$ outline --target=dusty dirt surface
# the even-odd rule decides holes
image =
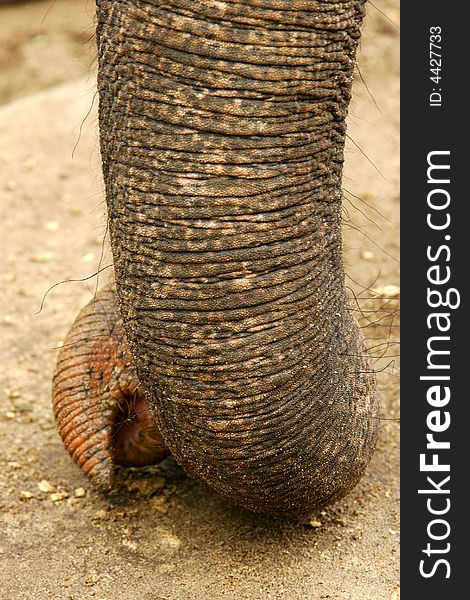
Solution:
[[[0,4],[0,103],[24,96],[0,107],[0,277],[1,285],[0,342],[0,599],[147,599],[151,600],[222,599],[275,599],[398,600],[399,508],[398,453],[398,306],[398,29],[398,0],[375,0],[390,21],[371,6],[360,54],[360,70],[370,94],[358,73],[351,110],[345,179],[345,241],[348,283],[358,299],[351,301],[369,340],[379,376],[383,419],[378,449],[362,481],[350,495],[308,521],[263,518],[241,510],[188,479],[171,458],[156,467],[120,472],[116,489],[108,498],[96,492],[69,458],[55,430],[50,404],[50,382],[58,348],[79,309],[107,279],[110,268],[101,273],[99,285],[91,275],[111,263],[103,242],[106,226],[97,139],[96,103],[94,97],[94,40],[85,42],[92,30],[93,4],[82,0],[47,0],[26,4]],[[82,78],[55,88],[49,86],[78,76]],[[83,280],[54,286],[41,303],[48,288],[64,280]]]

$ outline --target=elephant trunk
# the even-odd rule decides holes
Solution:
[[[160,433],[154,424],[138,380],[125,337],[123,325],[116,308],[114,289],[105,287],[80,312],[67,336],[59,353],[52,386],[52,402],[57,429],[70,455],[98,489],[108,491],[114,486],[116,465],[131,466],[141,466],[162,460],[168,453]]]
[[[349,311],[344,286],[341,229],[341,181],[346,116],[365,0],[323,1],[300,0],[190,1],[186,0],[121,2],[100,0],[98,8],[99,90],[101,148],[118,297],[132,355],[159,428],[169,448],[186,471],[221,494],[250,509],[273,514],[306,514],[345,494],[357,482],[372,454],[377,434],[375,380],[366,360],[363,338]]]

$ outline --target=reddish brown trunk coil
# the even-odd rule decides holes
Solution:
[[[114,291],[110,288],[105,288],[80,312],[67,337],[59,354],[53,381],[52,399],[57,428],[70,455],[97,487],[103,490],[110,490],[114,483],[115,465],[140,466],[157,462],[167,455],[168,451],[158,430],[155,426],[137,378],[115,301]]]

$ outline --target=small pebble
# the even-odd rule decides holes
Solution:
[[[56,488],[49,481],[45,480],[41,480],[37,485],[38,489],[42,492],[46,493],[50,493],[54,492]]]
[[[14,419],[16,417],[16,413],[12,411],[8,411],[5,413],[5,417],[9,419]]]
[[[137,548],[137,544],[134,542],[124,538],[122,541],[122,545],[132,550],[136,550]]]
[[[127,483],[127,487],[129,491],[133,492],[137,491],[141,496],[148,497],[154,495],[158,491],[164,487],[166,483],[166,478],[159,476],[153,478],[136,480]]]
[[[318,528],[322,526],[322,524],[320,521],[313,519],[312,518],[309,522],[309,525],[313,528]]]
[[[7,314],[3,316],[3,323],[6,325],[13,325],[14,321],[12,316]]]
[[[361,254],[361,258],[365,259],[363,260],[371,261],[375,258],[375,254],[373,252],[369,251],[363,251]]]
[[[397,535],[398,532],[396,530],[390,529],[389,530],[390,535],[394,536]]]
[[[79,216],[82,214],[82,210],[80,207],[76,206],[71,206],[69,209],[69,214],[72,216]]]
[[[68,492],[64,491],[60,491],[62,492],[51,493],[50,498],[53,502],[57,503],[64,500],[68,498],[69,496]]]
[[[22,467],[21,463],[13,461],[7,463],[10,468],[15,469],[20,469]]]
[[[16,399],[20,397],[20,392],[17,390],[6,390],[7,394],[10,399]]]
[[[94,253],[88,253],[81,257],[82,262],[87,263],[92,262],[95,258],[95,257]]]
[[[107,511],[103,509],[99,509],[101,510],[96,511],[92,518],[95,520],[107,520],[109,519],[109,515]]]
[[[372,189],[367,189],[363,194],[363,199],[368,200],[374,198],[376,195],[376,190]]]
[[[7,180],[4,186],[7,191],[12,191],[16,189],[17,187],[17,182],[14,180]]]
[[[56,221],[49,221],[45,223],[45,229],[50,232],[54,232],[58,231],[59,227],[59,223]]]
[[[181,541],[178,537],[167,531],[162,531],[160,539],[160,544],[167,549],[176,550],[181,546]]]
[[[79,487],[74,490],[74,494],[76,498],[82,498],[86,496],[86,491],[83,487]]]
[[[152,507],[159,512],[165,515],[168,511],[168,504],[163,496],[158,496],[152,499]]]
[[[85,585],[88,586],[93,586],[98,582],[99,578],[98,572],[94,569],[91,569],[87,574],[85,578]]]
[[[4,280],[6,283],[10,283],[16,280],[16,273],[11,272],[4,274]]]
[[[30,256],[30,261],[34,263],[46,263],[50,261],[53,257],[54,255],[53,253],[49,251],[44,251],[46,252],[42,252],[36,253]]]
[[[31,492],[27,491],[21,491],[20,494],[20,498],[23,499],[29,499],[33,498],[34,495]]]
[[[395,285],[390,284],[383,287],[382,287],[372,290],[375,295],[387,298],[394,298],[399,296],[400,294],[400,287]]]
[[[33,157],[29,157],[29,158],[22,162],[20,166],[22,170],[22,171],[26,172],[30,171],[36,166],[37,162]]]

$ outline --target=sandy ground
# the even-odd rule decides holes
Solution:
[[[99,164],[93,62],[96,50],[91,39],[93,4],[82,0],[46,0],[25,4],[0,4],[0,104],[0,221],[2,225],[0,252],[1,311],[0,316],[0,599],[198,599],[279,599],[398,600],[399,542],[398,417],[398,311],[398,284],[398,33],[396,27],[371,7],[360,57],[360,68],[370,94],[358,75],[351,113],[345,177],[345,241],[348,283],[358,299],[351,302],[368,336],[379,375],[383,422],[377,451],[364,478],[349,496],[315,517],[312,523],[257,517],[232,505],[190,481],[170,457],[157,467],[121,472],[115,492],[107,498],[94,491],[66,453],[54,427],[50,404],[50,381],[58,347],[79,308],[91,297],[97,286],[96,278],[56,285],[41,302],[48,288],[64,280],[87,278],[111,261],[104,247],[106,224]],[[377,0],[376,5],[394,21],[398,21],[398,0]],[[100,284],[107,280],[109,269],[100,275]]]

